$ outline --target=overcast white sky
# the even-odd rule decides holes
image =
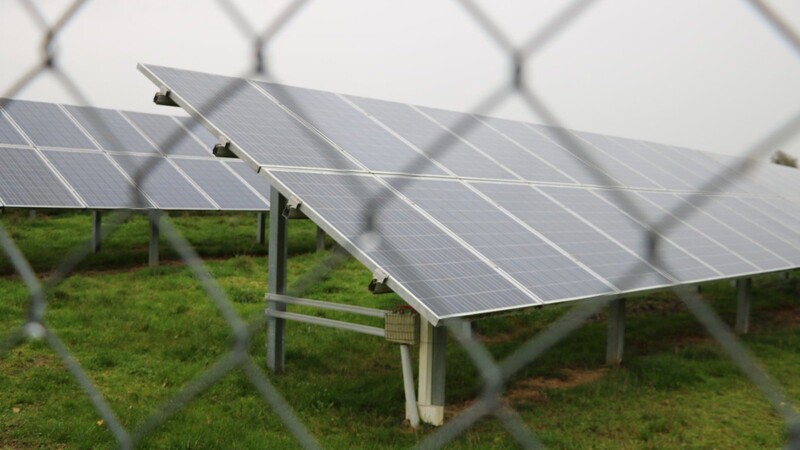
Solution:
[[[800,109],[800,59],[743,0],[606,0],[597,2],[529,64],[526,79],[569,128],[649,140],[736,155]],[[457,110],[468,110],[510,76],[508,58],[454,0],[312,0],[268,48],[269,66],[277,80],[288,84]],[[178,111],[150,104],[155,88],[134,67],[141,62],[233,75],[241,73],[252,66],[252,46],[213,0],[91,0],[59,39],[59,63],[98,106],[174,114]],[[0,8],[0,95],[38,59],[41,33],[18,1],[2,0]],[[516,42],[521,42],[569,2],[561,1],[479,1]],[[76,103],[53,79],[40,79],[16,97],[53,102]],[[255,27],[262,28],[286,2],[237,0]],[[540,122],[523,103],[515,99],[498,108],[492,115]],[[772,6],[800,30],[800,1],[771,0]],[[70,3],[65,0],[40,0],[35,2],[51,20]],[[800,156],[800,138],[782,148]]]

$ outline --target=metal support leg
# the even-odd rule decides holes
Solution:
[[[286,286],[286,277],[288,250],[288,220],[281,214],[286,207],[287,199],[276,189],[272,186],[271,194],[268,260],[268,292],[272,294],[284,294]],[[267,316],[267,367],[276,372],[283,372],[285,368],[285,349],[284,345],[285,325],[285,320],[269,316]],[[286,305],[282,303],[270,302],[267,308],[280,311],[286,311]]]
[[[317,225],[316,236],[316,252],[320,252],[325,250],[325,233],[323,229],[318,226]]]
[[[29,218],[36,218],[37,214],[37,211],[34,209],[30,210],[29,211]]]
[[[790,271],[786,271],[782,273],[782,280],[784,280],[785,281],[790,279]]]
[[[737,334],[743,335],[748,333],[749,329],[751,304],[752,278],[745,278],[743,279],[737,280],[737,313],[735,330]]]
[[[101,245],[101,225],[102,217],[100,211],[93,211],[92,214],[93,229],[92,232],[92,253],[98,253],[100,249]]]
[[[258,220],[257,227],[257,243],[260,245],[264,245],[266,241],[266,236],[265,232],[266,226],[266,216],[264,212],[259,212],[257,215]]]
[[[609,305],[608,320],[607,349],[606,364],[616,366],[622,363],[624,346],[625,320],[625,299],[621,298],[612,301]]]
[[[417,403],[414,388],[414,384],[413,371],[410,353],[409,346],[404,344],[400,346],[402,368],[404,384],[404,388],[406,403],[406,417],[413,428],[417,428],[420,422],[419,412],[417,408]]]
[[[424,422],[434,425],[442,425],[444,420],[445,390],[446,344],[447,331],[445,327],[435,327],[422,319],[421,324],[419,367],[419,395],[418,402],[420,418]]]
[[[159,250],[160,230],[159,226],[160,212],[156,210],[151,210],[149,213],[149,228],[150,232],[149,251],[149,267],[155,267],[159,265]]]

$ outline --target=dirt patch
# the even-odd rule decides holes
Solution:
[[[538,377],[519,380],[507,387],[501,401],[504,406],[511,408],[515,405],[529,403],[537,403],[547,401],[542,391],[552,389],[568,389],[593,382],[603,377],[607,372],[609,368],[600,368],[596,369],[566,369],[562,371],[563,376],[556,378]],[[475,404],[476,399],[471,399],[459,404],[447,405],[445,411],[445,421],[458,415]]]

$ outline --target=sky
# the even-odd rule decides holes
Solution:
[[[743,0],[600,0],[589,7],[526,62],[524,80],[567,128],[652,141],[726,154],[739,155],[800,110],[800,56]],[[455,0],[312,0],[270,41],[265,54],[271,79],[287,84],[467,112],[511,78],[511,58]],[[177,114],[177,109],[152,105],[153,85],[135,69],[139,62],[231,75],[244,74],[253,67],[253,45],[243,26],[231,20],[215,0],[90,0],[57,41],[57,62],[98,107]],[[39,60],[43,33],[19,1],[0,1],[0,96]],[[569,2],[530,0],[475,1],[516,46],[526,41],[552,19]],[[288,1],[229,0],[241,9],[251,28],[261,30],[282,11]],[[50,102],[77,103],[53,77],[42,77],[27,87],[15,97]],[[540,123],[544,122],[520,98],[512,98],[493,110],[490,115]],[[800,1],[772,0],[767,3],[800,33]],[[31,0],[49,21],[54,21],[70,2],[66,0]],[[800,136],[779,147],[800,157]]]

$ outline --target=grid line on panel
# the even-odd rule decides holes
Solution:
[[[314,128],[371,171],[401,173],[421,156],[417,151],[390,133],[341,96],[330,92],[278,85],[262,82],[254,82],[263,90]],[[446,175],[431,161],[419,170],[419,174]]]
[[[592,155],[598,163],[602,165],[604,171],[619,181],[628,188],[651,189],[677,189],[676,182],[671,175],[663,172],[658,168],[649,167],[651,163],[634,152],[629,151],[615,142],[608,140],[606,136],[583,132],[572,131],[571,134],[577,138],[589,144],[593,150]]]

